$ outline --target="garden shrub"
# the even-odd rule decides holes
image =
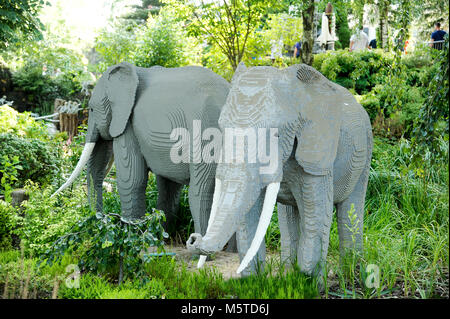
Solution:
[[[0,133],[12,133],[20,137],[37,138],[41,140],[46,141],[50,138],[46,126],[42,124],[42,122],[35,121],[29,112],[20,113],[11,107],[5,104],[0,106]]]
[[[101,72],[105,71],[107,67],[121,62],[126,61],[141,67],[149,67],[157,65],[165,67],[178,67],[186,65],[200,64],[201,60],[201,48],[199,44],[199,40],[193,37],[189,37],[186,31],[183,27],[183,22],[176,19],[170,7],[165,7],[155,16],[150,16],[144,26],[136,26],[132,25],[116,24],[112,31],[106,30],[102,31],[96,41],[96,50],[103,59],[98,66],[98,70]]]
[[[71,229],[58,239],[46,252],[42,257],[49,264],[60,260],[67,253],[80,253],[80,259],[79,264],[82,269],[96,272],[114,277],[117,272],[119,285],[127,277],[140,275],[143,270],[143,266],[151,257],[146,253],[150,247],[157,247],[159,253],[164,243],[164,238],[168,238],[168,234],[163,229],[161,224],[165,219],[164,213],[153,208],[153,212],[138,220],[125,218],[120,215],[112,213],[104,214],[98,212],[78,221]]]
[[[8,203],[0,199],[0,251],[10,249],[12,246],[12,238],[14,226],[13,215],[15,212],[14,208]]]
[[[147,26],[138,37],[136,49],[134,53],[134,61],[137,66],[145,67],[149,67],[157,65],[167,67],[176,67],[186,64],[185,48],[187,46],[184,37],[182,26],[174,17],[167,14],[163,9],[160,14],[154,19],[151,15],[147,22]]]
[[[383,83],[387,74],[392,61],[392,57],[380,50],[370,50],[355,52],[350,52],[347,50],[338,50],[336,51],[329,51],[315,55],[313,65],[320,72],[329,79],[349,89],[352,88],[359,94],[364,94],[368,92],[377,84]]]
[[[57,176],[60,170],[61,162],[60,149],[50,144],[34,138],[24,138],[17,136],[12,133],[0,134],[0,158],[6,156],[12,159],[17,156],[22,169],[18,172],[17,179],[10,187],[23,187],[26,181],[30,180],[44,186],[52,183]],[[0,171],[5,167],[0,163]],[[0,178],[3,176],[0,172]]]
[[[15,223],[17,227],[15,233],[18,235],[28,254],[38,257],[45,253],[57,239],[67,233],[73,225],[84,217],[88,216],[91,212],[87,204],[85,190],[79,185],[75,185],[71,190],[50,199],[51,195],[54,191],[53,187],[41,188],[36,184],[30,182],[25,185],[25,189],[29,195],[29,199],[22,203],[22,210],[21,214],[15,217]]]
[[[37,106],[33,111],[45,114],[52,112],[53,105],[56,98],[62,98],[66,99],[81,91],[81,85],[75,79],[75,75],[68,72],[57,75],[43,74],[42,65],[40,62],[28,61],[25,65],[13,73],[13,82],[15,87],[20,89],[27,94],[28,102],[35,104]]]

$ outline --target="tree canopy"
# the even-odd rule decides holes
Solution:
[[[43,26],[38,17],[38,13],[45,5],[49,5],[49,3],[43,0],[0,0],[0,49],[10,46],[9,44],[22,38],[30,40],[33,39],[40,38],[42,35]]]

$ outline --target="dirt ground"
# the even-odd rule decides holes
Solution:
[[[220,251],[213,256],[211,260],[205,262],[204,268],[211,268],[215,267],[222,275],[224,279],[236,278],[240,278],[240,274],[237,274],[236,271],[240,265],[238,253],[233,253],[224,251]],[[165,248],[166,253],[175,253],[176,260],[183,261],[188,265],[187,269],[191,271],[198,271],[197,266],[198,258],[194,259],[192,255],[188,251],[185,246],[179,245],[166,245]],[[279,259],[278,254],[272,253],[268,253],[266,256],[266,262],[270,259]]]

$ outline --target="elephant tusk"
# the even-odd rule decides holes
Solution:
[[[248,265],[258,251],[261,244],[264,239],[265,234],[270,223],[277,197],[278,192],[280,187],[280,183],[272,183],[267,186],[263,207],[262,211],[255,235],[251,244],[251,245],[237,270],[238,274],[242,272]]]
[[[209,217],[207,232],[210,230],[211,225],[212,225],[214,220],[217,213],[219,199],[221,192],[221,180],[217,178],[215,180],[215,188],[211,210],[210,219]],[[207,256],[202,254],[199,258],[198,265],[197,263],[197,268],[202,268],[206,260]]]
[[[54,197],[55,196],[73,183],[75,179],[79,176],[84,166],[85,166],[89,159],[95,146],[95,142],[93,143],[86,143],[79,160],[74,170],[71,175],[67,180],[56,192],[52,194],[50,198]]]

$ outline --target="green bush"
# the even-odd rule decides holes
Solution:
[[[2,105],[0,108],[0,133],[12,133],[20,137],[37,138],[41,140],[46,141],[50,138],[46,126],[41,123],[34,120],[29,112],[19,113],[14,109],[7,105]]]
[[[29,195],[29,199],[22,203],[22,214],[15,216],[15,224],[17,227],[15,231],[25,248],[26,253],[38,257],[48,250],[57,239],[67,233],[74,224],[84,217],[88,216],[91,212],[87,204],[85,191],[81,185],[74,185],[71,192],[67,192],[56,197],[49,198],[54,191],[53,187],[41,188],[37,185],[32,183],[27,183],[25,189]]]
[[[0,251],[10,249],[12,244],[12,237],[14,226],[13,215],[15,212],[14,208],[8,203],[4,201],[0,200]]]
[[[42,64],[34,61],[28,61],[24,66],[13,73],[13,82],[15,87],[20,89],[27,94],[28,101],[37,105],[37,108],[32,111],[34,111],[46,114],[51,112],[54,101],[57,98],[67,98],[81,91],[81,85],[74,80],[75,76],[69,73],[63,73],[57,76],[52,76],[48,74],[43,74]]]
[[[28,179],[30,180],[44,186],[52,183],[58,175],[60,171],[61,162],[60,149],[50,144],[34,138],[25,138],[19,137],[11,133],[4,134],[0,134],[0,158],[7,156],[10,158],[17,156],[22,169],[18,173],[17,179],[11,187],[22,187]],[[4,168],[0,167],[0,171]],[[0,179],[2,175],[0,172]]]
[[[359,94],[364,94],[370,91],[376,84],[380,84],[384,82],[392,62],[392,57],[380,50],[370,50],[355,52],[350,52],[347,50],[338,50],[336,51],[329,51],[315,55],[313,65],[314,67],[329,79],[349,89],[353,89]]]
[[[200,64],[201,48],[197,39],[188,36],[183,26],[183,22],[176,19],[170,7],[165,7],[155,16],[150,16],[147,22],[144,26],[138,26],[119,24],[115,25],[113,31],[105,30],[102,31],[96,41],[95,49],[99,53],[103,60],[99,64],[98,69],[101,73],[109,66],[125,61],[132,63],[140,67],[149,67],[157,65],[165,67],[177,67],[185,65]]]
[[[155,18],[151,17],[148,19],[147,26],[137,38],[137,46],[134,52],[134,63],[138,66],[145,67],[149,67],[157,65],[167,67],[177,67],[186,64],[185,48],[187,45],[181,24],[177,22],[175,18],[162,10],[160,14]]]
[[[123,279],[138,275],[143,271],[142,267],[151,257],[145,253],[150,247],[157,247],[159,252],[167,235],[160,224],[165,220],[163,213],[154,209],[152,213],[139,220],[131,220],[114,213],[104,214],[98,212],[79,221],[65,234],[59,238],[41,258],[51,264],[55,261],[59,262],[66,253],[80,252],[80,267],[84,270],[94,271],[114,277],[114,273],[118,274],[118,282],[121,283]]]
[[[70,40],[66,38],[67,33],[58,34],[54,34],[47,32],[45,39],[38,41],[26,41],[2,53],[8,66],[12,71],[12,79],[14,91],[23,91],[27,99],[27,105],[32,105],[32,111],[44,114],[52,112],[54,100],[56,98],[70,99],[76,98],[81,90],[81,85],[84,81],[88,81],[92,82],[92,75],[88,73],[85,57],[74,49],[68,48],[73,46]]]

